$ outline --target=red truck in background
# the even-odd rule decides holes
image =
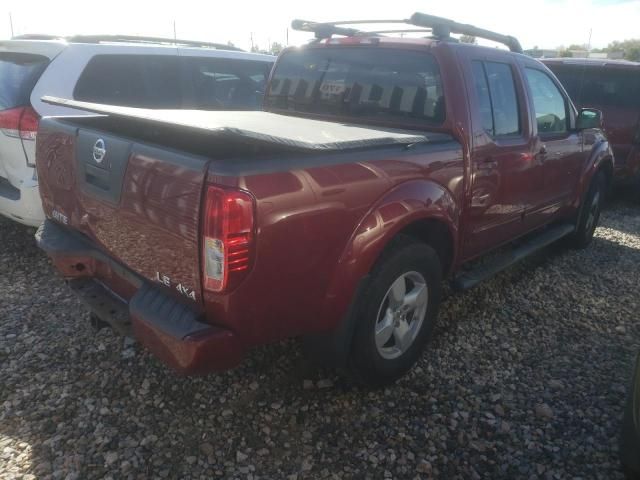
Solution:
[[[600,110],[603,115],[603,129],[611,145],[615,160],[614,180],[623,181],[640,181],[640,63],[622,60],[569,58],[549,58],[541,61],[549,67],[561,82],[574,102],[579,107],[588,107]]]
[[[564,237],[577,247],[586,247],[593,238],[605,190],[614,169],[611,149],[600,129],[600,112],[587,109],[578,112],[553,74],[541,63],[523,55],[516,39],[418,12],[405,22],[432,30],[432,39],[394,38],[333,24],[296,21],[293,27],[315,33],[317,39],[304,47],[284,50],[272,71],[263,112],[204,112],[143,110],[47,99],[98,113],[92,117],[43,119],[37,138],[37,168],[47,220],[37,233],[38,242],[97,318],[124,332],[133,331],[139,341],[182,374],[202,373],[234,367],[250,348],[289,337],[303,337],[309,348],[367,385],[384,385],[397,379],[417,361],[434,328],[444,279],[465,290],[536,250]],[[459,43],[450,34],[469,34],[505,43],[511,51]],[[486,263],[472,261],[501,247]]]

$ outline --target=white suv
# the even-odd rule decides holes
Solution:
[[[261,108],[264,88],[275,57],[244,52],[225,45],[153,38],[112,36],[79,36],[63,39],[32,34],[0,42],[0,214],[27,225],[37,226],[44,220],[35,171],[35,140],[39,119],[44,116],[77,115],[88,114],[73,109],[45,104],[40,99],[45,95],[106,104],[146,108],[214,110],[256,110]]]

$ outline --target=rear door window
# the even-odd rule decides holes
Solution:
[[[489,92],[488,80],[487,79],[483,63],[479,61],[473,61],[472,63],[474,86],[480,112],[483,129],[490,135],[494,136],[494,131],[493,112],[491,102],[491,96]]]
[[[259,109],[261,105],[264,89],[271,65],[270,63],[244,60],[170,55],[98,55],[91,60],[79,79],[74,92],[74,98],[78,100],[105,104],[157,109],[178,109],[187,108],[209,110]]]
[[[48,64],[50,60],[46,57],[38,55],[7,52],[0,52],[0,110],[5,110],[21,106],[26,106],[30,104],[30,95],[36,83]]]
[[[556,134],[568,132],[567,117],[567,106],[565,98],[549,75],[543,71],[531,68],[526,68],[525,70],[532,97],[537,124],[539,134]]]
[[[364,46],[356,47],[335,47],[307,48],[290,51],[282,55],[274,71],[265,105],[273,110],[284,110],[331,116],[403,121],[410,123],[422,123],[439,124],[444,121],[445,113],[443,86],[437,62],[431,53]]]
[[[521,132],[520,114],[512,69],[507,63],[472,61],[472,68],[475,91],[479,106],[482,124],[485,131],[493,137],[499,137],[517,135]]]

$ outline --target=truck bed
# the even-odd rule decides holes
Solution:
[[[97,104],[43,96],[43,102],[87,111],[117,119],[151,123],[160,126],[182,127],[203,133],[212,139],[223,139],[231,143],[240,142],[258,145],[270,145],[288,149],[312,151],[333,151],[395,145],[408,145],[426,142],[436,142],[451,138],[443,134],[422,132],[331,122],[260,111],[211,111],[189,110],[161,110],[143,109]]]

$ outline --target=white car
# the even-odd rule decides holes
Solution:
[[[27,35],[0,42],[0,214],[29,226],[38,226],[44,220],[35,171],[35,140],[40,118],[45,116],[78,115],[88,114],[73,109],[45,104],[40,99],[45,95],[98,103],[146,108],[215,110],[256,110],[261,108],[264,90],[275,56],[249,53],[225,45],[142,37],[102,36],[79,36],[63,39],[39,35]]]

